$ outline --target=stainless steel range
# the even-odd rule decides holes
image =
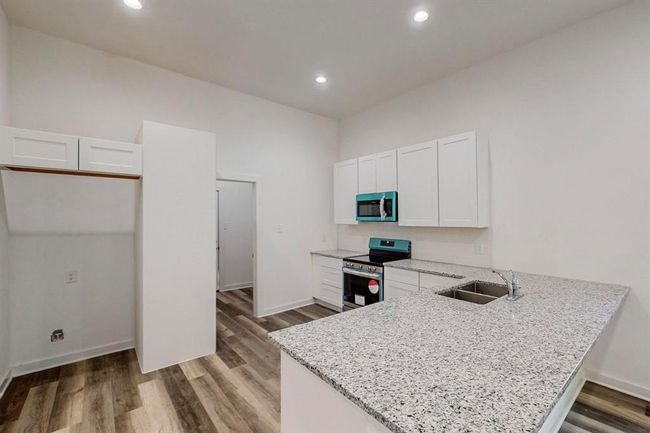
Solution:
[[[370,238],[369,243],[369,254],[364,256],[357,256],[344,258],[343,275],[343,311],[348,310],[379,302],[384,300],[383,285],[383,264],[387,262],[411,258],[411,241],[394,239]]]

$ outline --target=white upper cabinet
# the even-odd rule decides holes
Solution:
[[[119,176],[138,177],[142,175],[142,162],[143,154],[141,145],[104,140],[8,127],[0,127],[0,165],[21,168],[28,168],[41,171],[62,170],[78,174],[86,172]]]
[[[138,176],[142,174],[142,146],[137,144],[119,142],[83,137],[79,139],[79,169],[84,171]]]
[[[488,178],[487,143],[478,144],[476,132],[470,132],[438,140],[439,209],[440,226],[447,227],[484,227],[488,225]]]
[[[334,218],[336,224],[357,224],[356,217],[356,196],[358,192],[358,159],[353,159],[339,162],[334,164]]]
[[[358,158],[358,194],[377,192],[377,181],[376,177],[377,165],[377,161],[374,155]]]
[[[358,194],[366,193],[397,191],[397,155],[396,150],[388,151],[358,158]]]
[[[6,127],[0,127],[0,165],[19,167],[37,168],[53,170],[78,170],[78,137],[46,132]]]
[[[400,226],[439,226],[438,201],[438,161],[437,140],[427,142],[402,148],[397,150],[398,171],[398,220]]]
[[[379,153],[375,155],[376,159],[377,184],[376,188],[377,192],[384,192],[397,191],[397,151],[395,150]]]

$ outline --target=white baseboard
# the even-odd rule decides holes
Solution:
[[[253,282],[246,282],[242,283],[236,283],[224,285],[223,288],[220,288],[221,293],[222,292],[241,289],[246,288],[252,288],[253,286]]]
[[[311,305],[315,303],[313,298],[306,299],[290,303],[266,309],[256,317],[263,317],[302,307],[309,305]]]
[[[13,377],[12,370],[11,368],[8,368],[6,372],[1,376],[0,377],[0,399],[2,398],[11,381]]]
[[[628,382],[624,380],[612,377],[595,371],[589,370],[587,373],[587,380],[638,398],[650,401],[650,388]]]
[[[124,350],[134,348],[134,340],[130,339],[78,351],[55,356],[49,358],[45,358],[14,365],[12,368],[12,375],[15,377],[79,361]]]

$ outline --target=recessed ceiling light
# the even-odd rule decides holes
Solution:
[[[316,83],[321,84],[325,84],[327,82],[327,78],[326,77],[322,75],[318,75],[315,79]]]
[[[420,23],[425,21],[429,18],[429,14],[427,11],[421,10],[422,11],[418,11],[414,14],[413,19],[416,22]]]
[[[142,9],[142,2],[141,4],[140,0],[123,0],[124,4],[133,9],[139,10]]]

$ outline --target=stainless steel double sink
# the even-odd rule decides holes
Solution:
[[[508,290],[507,286],[493,283],[483,282],[473,282],[439,293],[439,295],[476,304],[486,304],[508,294]]]

